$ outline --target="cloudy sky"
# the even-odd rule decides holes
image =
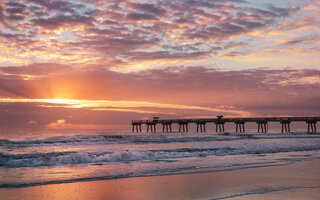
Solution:
[[[130,128],[129,124],[132,119],[143,119],[157,116],[163,118],[213,117],[222,114],[227,117],[276,116],[299,116],[320,115],[320,1],[314,0],[147,0],[0,0],[0,128],[4,130],[9,129],[107,129]]]

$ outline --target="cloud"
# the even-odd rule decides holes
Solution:
[[[32,120],[27,123],[30,125],[37,125],[37,121]]]
[[[76,15],[70,15],[72,16],[66,15],[59,15],[49,18],[45,18],[35,19],[32,21],[35,26],[40,26],[49,29],[56,29],[60,27],[66,26],[70,26],[81,25],[81,24],[86,25],[90,25],[94,20],[94,18],[86,16]]]
[[[28,0],[31,2],[39,5],[44,7],[50,11],[52,10],[65,12],[69,12],[73,13],[75,8],[83,7],[80,1],[80,4],[76,4],[71,1],[67,1],[59,0],[58,1],[52,0]]]
[[[188,57],[188,61],[195,65],[202,54],[206,54],[206,60],[218,55],[227,53],[221,44],[231,42],[235,42],[233,38],[239,38],[241,43],[246,41],[249,34],[259,31],[269,31],[276,28],[285,20],[290,18],[300,9],[296,6],[280,7],[273,4],[267,4],[263,6],[258,6],[247,1],[237,1],[233,0],[225,1],[190,0],[186,1],[153,1],[149,3],[145,3],[134,1],[110,1],[106,2],[98,0],[91,1],[39,0],[31,0],[26,2],[16,1],[5,1],[0,10],[4,18],[2,23],[7,25],[0,35],[3,46],[0,47],[5,52],[1,54],[1,59],[13,65],[26,64],[36,62],[98,64],[103,62],[114,68],[120,67],[124,69],[134,66],[137,59],[150,63],[154,67],[158,67],[162,64],[154,64],[159,60],[168,59],[169,65],[181,62]],[[241,52],[245,56],[247,52]],[[292,25],[286,24],[287,28]]]
[[[74,124],[66,122],[66,120],[62,119],[61,119],[54,122],[47,124],[46,129],[55,130],[92,130],[99,129],[99,130],[103,129],[107,129],[109,127],[101,125],[85,124]]]
[[[154,14],[140,13],[129,13],[127,16],[128,19],[131,20],[153,20],[157,19],[156,16],[152,15]]]
[[[44,76],[48,76],[56,74],[60,74],[65,73],[69,71],[72,71],[72,67],[70,66],[58,64],[50,63],[33,63],[33,64],[23,67],[19,66],[1,67],[0,70],[0,75],[4,74],[8,76],[21,76],[26,75],[30,77],[30,76],[34,76],[35,78],[38,76],[42,77]]]
[[[272,11],[278,16],[282,17],[286,17],[290,15],[290,14],[295,12],[299,10],[300,8],[296,6],[288,8],[284,8],[276,7],[272,4],[267,4],[268,9]]]
[[[233,52],[227,52],[221,55],[221,57],[236,57],[246,55],[244,53],[235,51],[231,51]]]
[[[196,57],[201,57],[209,54],[209,52],[202,52],[196,51],[198,52],[184,53],[172,53],[168,51],[156,51],[154,52],[132,52],[132,58],[135,60],[148,60],[171,59],[193,59]]]
[[[302,43],[313,43],[319,40],[319,36],[313,35],[309,36],[306,36],[290,40],[285,42],[281,44],[281,46],[285,46],[298,45]]]
[[[131,3],[132,7],[135,9],[151,14],[158,16],[161,15],[163,15],[167,12],[159,6],[157,5],[146,3]]]
[[[50,129],[66,129],[68,125],[66,122],[66,120],[62,119],[56,121],[55,122],[49,123],[46,127]]]
[[[20,2],[6,2],[5,5],[5,13],[7,14],[6,16],[6,20],[10,20],[8,21],[15,20],[21,20],[25,19],[28,14],[27,7],[26,5]]]
[[[3,23],[4,19],[4,13],[3,2],[0,2],[0,23]]]

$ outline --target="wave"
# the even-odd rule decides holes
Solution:
[[[220,135],[215,134],[213,135],[178,135],[166,135],[159,133],[160,134],[146,135],[80,135],[69,137],[53,137],[37,140],[21,140],[13,141],[5,139],[0,139],[0,146],[6,146],[23,147],[39,145],[45,146],[48,145],[73,145],[90,144],[95,145],[100,143],[107,144],[124,144],[131,143],[135,144],[156,143],[177,143],[200,142],[223,141],[245,140],[249,140],[278,139],[290,139],[313,138],[320,138],[318,135],[309,135],[305,133],[285,134],[265,134],[261,135],[257,134],[242,134]]]
[[[214,156],[238,155],[249,154],[264,154],[286,152],[309,151],[320,150],[320,145],[314,146],[269,146],[267,147],[258,145],[258,146],[246,148],[243,147],[233,148],[227,146],[219,148],[182,148],[172,149],[150,150],[131,150],[111,152],[57,152],[47,153],[25,154],[6,154],[0,153],[0,166],[8,168],[33,167],[46,166],[71,165],[88,164],[101,165],[111,163],[119,162],[123,163],[145,161],[152,162],[156,162],[173,159]]]
[[[92,143],[109,141],[110,142],[118,141],[124,138],[124,136],[118,135],[92,135],[86,136],[78,135],[80,136],[64,137],[65,136],[57,137],[52,137],[40,140],[24,140],[12,141],[4,139],[0,139],[0,146],[3,145],[27,145],[52,144],[57,144],[76,143],[80,143],[84,142],[87,143],[91,142]]]
[[[161,150],[133,151],[127,150],[128,151],[110,152],[89,153],[85,152],[59,152],[31,154],[4,154],[0,153],[0,166],[11,168],[27,167],[50,166],[56,165],[77,164],[94,164],[116,162],[122,162],[145,161],[160,161],[163,159],[181,158],[192,157],[201,157],[218,154],[225,152],[233,150],[228,148],[214,149],[210,149],[184,148],[181,149]]]

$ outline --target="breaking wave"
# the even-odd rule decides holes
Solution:
[[[48,153],[26,154],[6,154],[0,153],[0,166],[3,166],[7,168],[32,167],[45,166],[70,165],[87,164],[105,164],[119,162],[123,163],[144,161],[155,162],[171,159],[175,159],[197,157],[220,156],[250,154],[262,154],[286,152],[311,151],[320,150],[320,145],[316,146],[311,146],[303,147],[305,146],[291,147],[277,147],[261,148],[257,147],[256,149],[238,148],[225,147],[221,148],[182,148],[174,149],[152,150],[139,151],[137,150],[130,150],[114,152],[101,152],[97,153],[83,152],[56,152]]]
[[[244,134],[222,135],[203,135],[199,134],[195,136],[196,135],[172,135],[157,134],[151,135],[86,135],[79,135],[68,137],[60,136],[62,137],[53,137],[37,140],[21,140],[13,141],[5,139],[0,139],[0,146],[7,146],[12,145],[16,147],[22,147],[40,145],[44,146],[49,145],[71,145],[84,144],[88,145],[105,144],[113,144],[120,143],[118,144],[134,143],[138,144],[153,143],[180,143],[199,142],[222,141],[245,140],[261,140],[266,139],[270,140],[274,139],[278,140],[283,139],[318,138],[320,137],[316,135],[308,135],[304,133],[296,133],[294,134],[265,134],[261,135],[253,134]]]

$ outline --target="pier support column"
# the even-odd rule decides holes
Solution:
[[[236,133],[240,132],[241,133],[245,133],[245,128],[244,124],[245,126],[245,121],[237,121],[236,123],[235,121],[236,127]]]
[[[317,128],[316,125],[317,121],[315,120],[307,120],[306,122],[308,125],[308,133],[316,133],[317,132]]]
[[[162,132],[172,132],[172,122],[163,122],[162,125]]]
[[[141,132],[141,126],[143,124],[139,121],[140,122],[134,121],[132,121],[132,132],[136,132],[134,131],[139,132]]]
[[[199,132],[199,126],[200,128],[200,132],[206,132],[206,126],[205,128],[206,122],[204,121],[198,121],[196,122],[197,128],[197,130],[195,131]]]
[[[178,122],[179,128],[179,132],[188,132],[188,126],[189,122],[185,121],[180,121]]]
[[[216,126],[216,132],[225,132],[225,127],[224,126],[225,122],[223,121],[217,122],[219,121],[215,122]]]
[[[282,126],[281,131],[281,133],[290,133],[291,132],[290,129],[290,125],[291,121],[289,120],[281,120],[280,122]]]
[[[146,123],[147,127],[147,131],[148,133],[150,128],[150,132],[156,132],[156,124],[158,123],[151,121],[153,122],[147,121]]]
[[[258,133],[262,132],[260,133],[266,133],[268,130],[268,122],[265,120],[261,120],[256,122],[258,125]]]

